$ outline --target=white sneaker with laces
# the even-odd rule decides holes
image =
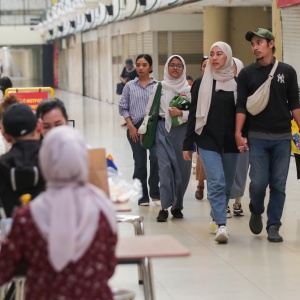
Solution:
[[[226,226],[223,225],[219,227],[216,234],[215,241],[219,243],[227,243],[228,241],[228,234]]]

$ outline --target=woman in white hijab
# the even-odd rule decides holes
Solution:
[[[199,154],[205,169],[208,191],[208,197],[212,209],[211,213],[214,221],[210,224],[216,226],[215,231],[216,235],[215,240],[219,243],[227,243],[228,239],[228,234],[226,226],[226,210],[228,203],[232,184],[235,176],[236,166],[239,151],[236,146],[235,139],[235,121],[236,89],[237,85],[234,77],[232,55],[232,51],[230,46],[223,42],[216,42],[211,47],[209,60],[203,78],[198,82],[198,86],[194,86],[192,92],[192,105],[191,105],[186,138],[184,142],[184,150],[183,154],[185,159],[190,159],[190,152],[193,148],[194,141],[197,145]]]
[[[117,241],[115,212],[110,202],[101,190],[87,182],[88,178],[88,152],[82,135],[76,130],[68,126],[61,126],[53,129],[48,133],[44,140],[39,154],[41,170],[47,183],[46,191],[42,193],[27,206],[21,208],[16,211],[11,231],[6,242],[2,246],[0,254],[0,285],[8,281],[15,275],[21,266],[26,266],[26,299],[114,299],[107,283],[113,273],[116,264],[115,247]]]
[[[183,159],[182,154],[182,145],[186,132],[188,116],[189,112],[185,110],[181,110],[175,107],[170,107],[170,102],[174,96],[179,94],[190,100],[190,87],[186,79],[186,68],[184,60],[180,55],[173,55],[167,59],[164,69],[164,78],[162,82],[162,88],[156,139],[156,144],[159,168],[160,188],[160,196],[162,208],[159,213],[157,219],[158,222],[166,222],[168,218],[168,208],[171,208],[171,214],[176,218],[183,218],[182,212],[184,195],[188,185],[191,171],[191,162]],[[157,84],[153,90],[146,109],[146,116],[149,112],[157,89]],[[177,126],[172,126],[172,117],[178,117],[178,120],[181,125]]]

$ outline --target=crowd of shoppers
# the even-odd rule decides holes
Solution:
[[[241,200],[244,194],[249,167],[250,229],[253,234],[260,234],[263,228],[262,215],[265,209],[266,188],[270,189],[267,211],[266,231],[270,242],[283,242],[283,237],[279,233],[285,200],[285,190],[291,154],[291,118],[295,129],[300,127],[300,106],[298,90],[297,75],[293,67],[275,59],[275,36],[267,29],[260,28],[246,33],[245,38],[250,44],[256,61],[245,68],[241,61],[233,56],[231,46],[221,40],[212,44],[208,56],[202,59],[202,76],[194,81],[187,74],[184,58],[179,55],[172,55],[166,60],[159,98],[158,120],[155,135],[155,145],[149,150],[150,174],[147,174],[147,160],[148,150],[143,147],[143,136],[138,131],[153,104],[159,82],[150,76],[153,70],[152,57],[147,54],[140,54],[134,62],[128,58],[124,72],[136,75],[130,79],[120,76],[124,86],[119,104],[119,114],[124,117],[127,127],[127,137],[133,153],[134,167],[133,178],[138,178],[142,184],[143,195],[137,203],[141,206],[149,206],[151,198],[155,205],[161,206],[156,222],[167,222],[170,212],[174,218],[183,218],[184,198],[191,174],[191,155],[196,147],[203,173],[198,178],[196,198],[202,200],[206,178],[207,194],[211,209],[210,229],[215,233],[215,242],[228,243],[227,217],[230,212],[228,199],[234,199],[233,212],[235,216],[244,216]],[[0,264],[1,269],[0,284],[7,282],[15,275],[27,272],[26,298],[31,299],[54,298],[58,295],[63,298],[97,298],[113,300],[113,295],[106,281],[112,276],[116,264],[115,249],[117,240],[115,212],[103,192],[88,182],[88,151],[82,135],[75,129],[68,126],[68,116],[63,102],[57,98],[44,100],[38,107],[36,114],[25,104],[21,104],[15,96],[9,95],[0,102],[0,115],[2,135],[11,146],[0,158],[0,195],[6,216],[14,218],[10,235],[1,241]],[[251,97],[265,82],[271,76],[266,106],[255,112],[248,107]],[[20,197],[27,193],[34,199],[27,207],[21,207]],[[186,108],[171,104],[178,97],[185,100]],[[294,134],[295,156],[299,153],[299,134]],[[87,268],[92,272],[83,278],[80,270]],[[298,179],[300,171],[297,163]],[[61,247],[61,240],[66,244]]]
[[[217,42],[212,45],[208,59],[202,59],[202,76],[192,83],[192,78],[186,75],[186,67],[182,57],[174,55],[169,58],[164,69],[163,87],[156,136],[156,147],[159,169],[161,209],[157,218],[157,222],[165,222],[168,217],[168,207],[175,218],[182,218],[183,198],[190,174],[187,166],[180,159],[177,151],[182,147],[184,159],[189,163],[195,146],[203,164],[204,175],[197,177],[198,183],[195,195],[197,199],[203,199],[204,181],[206,177],[212,220],[210,227],[216,234],[215,240],[219,243],[226,243],[229,239],[225,220],[232,215],[228,205],[229,199],[234,199],[233,216],[243,216],[244,212],[241,201],[245,191],[248,169],[250,164],[250,230],[256,235],[262,231],[263,225],[261,216],[264,211],[264,200],[267,186],[270,186],[270,198],[267,212],[268,218],[266,226],[269,242],[279,242],[283,240],[279,233],[285,196],[285,186],[289,165],[291,133],[290,123],[292,114],[298,126],[300,112],[296,71],[290,66],[279,62],[270,86],[270,94],[266,108],[254,116],[247,107],[248,98],[266,81],[276,60],[275,56],[274,35],[267,29],[259,28],[255,31],[248,31],[245,37],[250,43],[256,59],[254,63],[245,68],[239,59],[232,57],[231,47],[223,42]],[[170,100],[177,94],[190,98],[189,84],[191,87],[191,103],[189,112],[169,107]],[[156,84],[143,115],[148,115],[153,101],[156,89]],[[181,125],[177,127],[172,126],[171,118],[175,116],[181,118]],[[182,136],[186,137],[182,144]],[[188,116],[188,123],[184,122]],[[175,132],[176,138],[172,137]]]

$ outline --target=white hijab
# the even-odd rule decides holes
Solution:
[[[237,58],[234,57],[232,58],[235,63],[235,64],[237,68],[237,72],[236,76],[238,76],[239,72],[244,68],[244,65],[242,61]]]
[[[100,212],[104,213],[111,227],[113,232],[116,232],[116,223],[115,212],[111,204],[105,195],[101,190],[87,182],[88,178],[88,152],[82,135],[76,130],[68,126],[60,126],[51,130],[46,136],[43,142],[39,155],[41,169],[47,184],[46,190],[30,203],[30,208],[34,221],[48,245],[49,260],[54,269],[58,272],[62,270],[71,262],[75,262],[82,257],[91,244],[98,228]]]
[[[163,106],[163,110],[165,113],[165,127],[168,132],[170,131],[171,127],[171,118],[169,114],[169,104],[173,97],[178,94],[189,94],[190,92],[190,87],[186,79],[186,67],[184,59],[181,56],[177,55],[173,55],[168,58],[168,59],[164,67],[164,78],[162,82],[162,86],[164,90],[163,94],[161,98],[161,106]],[[183,71],[180,77],[178,78],[174,78],[170,75],[168,70],[168,66],[170,62],[174,57],[180,59],[183,65]]]
[[[223,51],[227,58],[225,64],[222,68],[218,70],[214,70],[211,65],[209,59],[206,67],[205,72],[200,85],[198,96],[198,101],[196,115],[196,119],[195,132],[200,135],[207,120],[208,114],[209,112],[212,94],[213,80],[216,80],[216,91],[222,90],[227,91],[233,91],[236,99],[236,93],[237,85],[234,77],[232,61],[232,52],[231,48],[227,43],[219,41],[215,43],[211,46],[210,51],[213,47],[218,46]]]

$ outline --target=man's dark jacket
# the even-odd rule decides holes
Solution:
[[[23,194],[30,194],[32,199],[35,197],[45,189],[45,183],[39,167],[38,155],[41,143],[35,140],[27,140],[25,141],[20,141],[15,143],[9,151],[0,157],[0,198],[7,217],[12,217],[14,208],[21,205],[20,198]]]

